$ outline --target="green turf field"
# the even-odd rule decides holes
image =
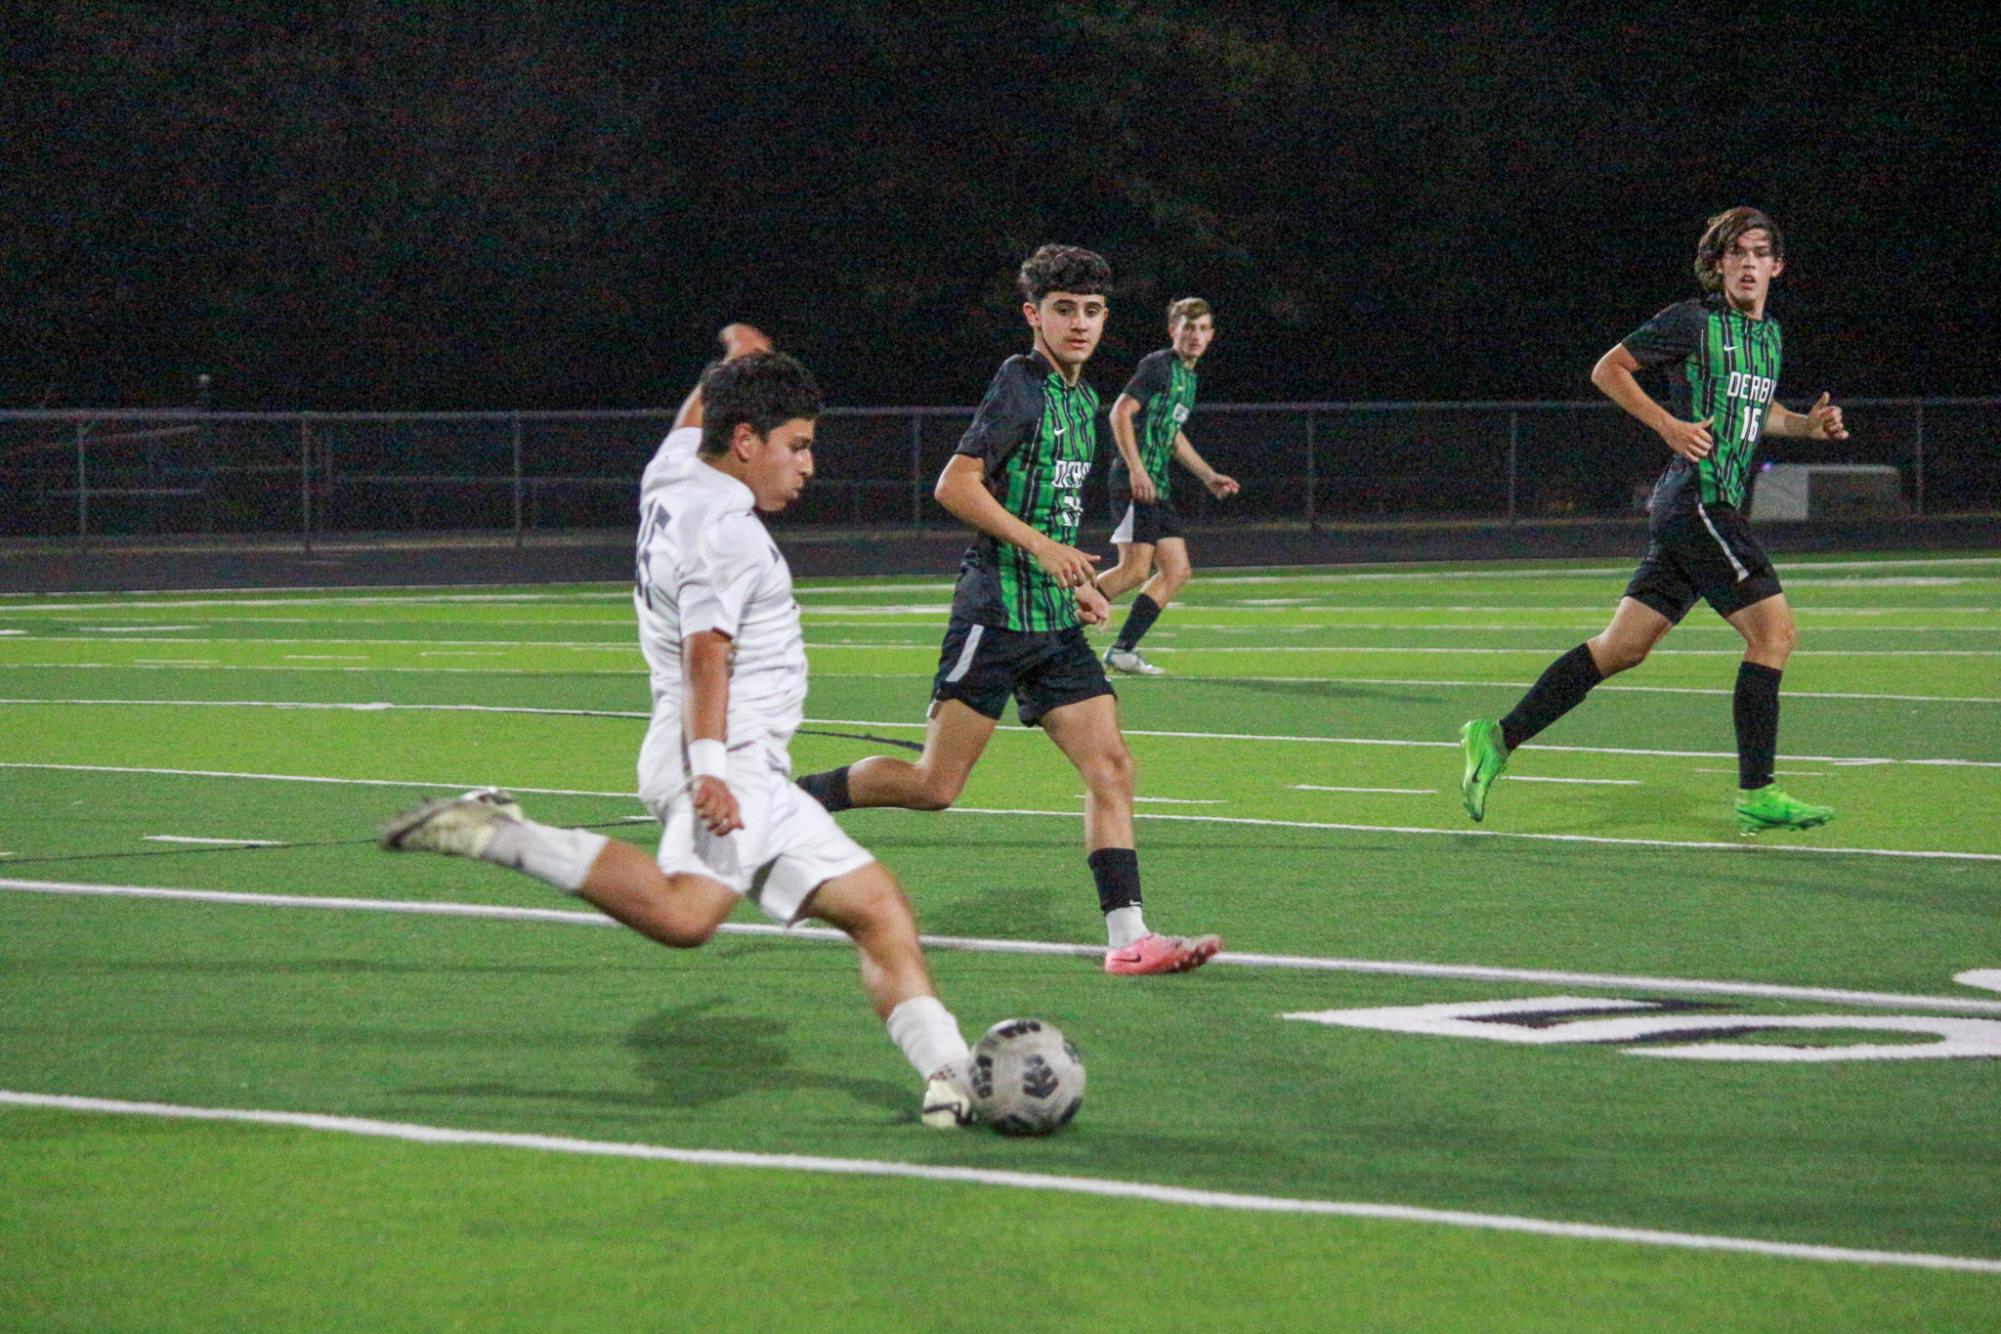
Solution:
[[[863,1003],[845,943],[767,929],[749,912],[702,952],[669,954],[531,881],[484,866],[376,852],[373,825],[411,799],[492,781],[514,787],[533,816],[652,840],[630,791],[648,696],[625,589],[595,586],[0,598],[0,1329],[1087,1329],[1155,1322],[1202,1329],[1995,1329],[2001,1288],[2001,556],[1796,560],[1780,566],[1804,633],[1786,677],[1780,783],[1840,813],[1824,830],[1740,840],[1732,825],[1734,633],[1705,610],[1514,760],[1476,827],[1458,805],[1458,724],[1504,711],[1550,659],[1599,628],[1628,571],[1615,563],[1204,572],[1144,646],[1170,676],[1117,682],[1140,777],[1140,846],[1152,925],[1225,935],[1227,954],[1190,976],[1112,980],[1080,839],[1081,783],[1041,734],[1004,727],[954,811],[843,816],[904,882],[920,913],[943,994],[970,1030],[1021,1012],[1058,1022],[1085,1051],[1091,1095],[1076,1125],[1042,1142],[919,1128],[916,1082]],[[815,679],[795,762],[802,772],[917,742],[950,587],[944,579],[812,580],[798,570]]]

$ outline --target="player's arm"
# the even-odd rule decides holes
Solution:
[[[1128,471],[1134,501],[1152,504],[1157,498],[1157,490],[1141,462],[1134,421],[1142,406],[1141,400],[1122,392],[1111,409],[1109,420],[1115,445]]]
[[[718,340],[725,349],[723,360],[729,361],[753,352],[772,350],[771,340],[754,326],[740,322],[727,325],[719,332]],[[677,412],[673,425],[676,430],[688,427],[700,428],[704,423],[703,408],[699,383],[689,393]]]
[[[1768,406],[1762,434],[1821,440],[1844,440],[1849,438],[1840,406],[1831,405],[1829,392],[1823,392],[1808,412],[1803,414],[1791,412],[1775,399]]]
[[[729,635],[719,630],[704,630],[687,637],[683,644],[684,688],[684,733],[693,774],[690,791],[694,811],[711,833],[720,836],[742,827],[739,808],[727,782],[727,711],[733,642]]]
[[[1219,473],[1204,460],[1184,432],[1177,431],[1174,451],[1176,459],[1186,468],[1193,473],[1215,497],[1224,498],[1235,494],[1241,489],[1234,478]]]
[[[1658,434],[1672,451],[1692,461],[1706,457],[1713,449],[1714,441],[1709,429],[1714,417],[1697,422],[1687,422],[1675,417],[1652,398],[1634,377],[1643,366],[1623,342],[1615,345],[1601,357],[1591,372],[1591,382],[1622,409]]]
[[[1058,542],[1025,523],[997,501],[986,486],[984,460],[976,455],[954,454],[947,463],[933,491],[938,502],[953,515],[983,533],[1027,551],[1060,586],[1072,589],[1095,581],[1093,568],[1099,557]]]

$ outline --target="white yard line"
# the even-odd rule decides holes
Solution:
[[[92,698],[0,698],[0,706],[232,707],[375,712],[404,711],[576,716],[645,719],[647,712],[482,705],[367,702],[160,700],[156,699]],[[1366,738],[1276,734],[1217,733],[1152,729],[1126,729],[1123,735],[1181,739],[1448,749],[1461,748],[1458,741],[1393,738]],[[2001,768],[2001,762],[1952,758],[1851,757],[1806,754],[1787,757],[1796,762],[1820,762],[1846,766],[1908,765],[1926,767]],[[1735,752],[1565,745],[1537,743],[1536,751],[1669,758],[1735,759]],[[806,726],[922,730],[929,724],[921,721],[806,718]]]
[[[1545,842],[1700,850],[1726,850],[1749,855],[1804,854],[1926,860],[2001,862],[2001,853],[1873,848],[1763,842],[1653,839],[1480,829],[1400,826],[1140,811],[1135,820],[1188,821],[1230,825],[1382,834],[1511,839]],[[251,780],[465,791],[481,786],[478,782],[363,779],[186,769],[0,761],[0,769],[142,774]],[[949,808],[952,814],[1077,819],[1077,812],[1024,808],[987,808],[956,806]],[[638,800],[634,794],[621,792],[543,788],[507,784],[514,793],[592,796]]]
[[[1532,782],[1587,785],[1642,785],[1641,780],[1552,777],[1512,774],[1508,776],[1510,782]]]
[[[1906,850],[1742,841],[1676,840],[1511,831],[1488,829],[1389,826],[1344,822],[1301,821],[1248,817],[1135,812],[1135,820],[1188,821],[1234,825],[1351,832],[1526,840],[1531,841],[1659,848],[1726,850],[1752,855],[1788,853],[1880,857],[1899,859],[2001,862],[2001,853]],[[964,815],[1076,818],[1076,812],[1017,808],[986,808],[955,806],[948,811]]]
[[[197,630],[202,627],[194,625],[157,625],[148,624],[133,626],[79,626],[74,628],[84,633],[129,634],[162,633]]]
[[[1340,786],[1305,784],[1294,784],[1293,789],[1298,791],[1424,795],[1436,795],[1440,789],[1430,788],[1421,789],[1393,787]]]
[[[1224,951],[1213,958],[1213,964],[1288,971],[1331,972],[1452,980],[1870,1006],[1878,1008],[1941,1009],[1956,1013],[2001,1015],[2001,1000],[1736,981],[1424,962]],[[536,908],[451,901],[373,899],[0,878],[0,891],[51,895],[526,922],[594,927],[617,926],[611,918],[594,911],[564,908]],[[925,948],[950,951],[1096,959],[1105,952],[1102,944],[928,935],[920,937]],[[849,937],[831,928],[731,922],[720,926],[721,933],[844,945]]]
[[[1122,1180],[864,1159],[685,1148],[524,1133],[468,1130],[327,1114],[194,1106],[0,1090],[0,1104],[87,1113],[277,1126],[434,1145],[475,1146],[550,1153],[669,1162],[702,1167],[769,1170],[855,1177],[895,1178],[1141,1201],[1154,1204],[1260,1213],[1329,1216],[1680,1249],[1747,1254],[1815,1262],[2001,1274],[2001,1260],[1925,1253],[1849,1248],[1402,1205],[1246,1194]]]
[[[279,841],[243,838],[221,838],[156,834],[142,836],[142,841],[177,844],[204,845],[239,847],[272,847],[285,846]]]
[[[1243,1212],[1329,1216],[1691,1250],[1738,1253],[1815,1262],[2001,1274],[2001,1260],[1796,1243],[1402,1205],[1245,1194],[1122,1180],[864,1159],[685,1148],[524,1133],[467,1130],[328,1114],[206,1107],[0,1090],[0,1104],[77,1112],[288,1127],[425,1144],[488,1147],[550,1153],[669,1162],[693,1166],[900,1179],[1037,1191]]]

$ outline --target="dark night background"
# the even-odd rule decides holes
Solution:
[[[1694,292],[1688,261],[1705,216],[1736,202],[1765,206],[1788,229],[1789,263],[1772,305],[1789,330],[1786,392],[1867,395],[2001,393],[1995,354],[2000,159],[1994,21],[1969,8],[1565,5],[821,4],[114,4],[11,5],[0,57],[0,137],[8,220],[0,235],[0,407],[188,404],[204,370],[227,408],[559,408],[658,405],[676,400],[729,318],[763,323],[819,371],[835,403],[967,403],[1002,356],[1026,344],[1010,286],[1020,256],[1049,238],[1101,248],[1120,273],[1111,329],[1092,376],[1109,394],[1152,346],[1166,299],[1197,292],[1217,304],[1222,333],[1204,379],[1211,400],[1584,397],[1597,353],[1663,304]]]

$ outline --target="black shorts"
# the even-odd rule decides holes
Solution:
[[[1722,616],[1726,617],[1782,591],[1773,566],[1740,513],[1730,506],[1700,506],[1659,516],[1650,525],[1650,542],[1624,594],[1659,612],[1672,623],[1678,623],[1698,598],[1705,600]]]
[[[1032,726],[1053,709],[1101,695],[1115,695],[1102,666],[1088,644],[1081,626],[1055,631],[1026,632],[976,624],[954,616],[948,626],[934,683],[933,701],[960,700],[987,718],[999,720],[1012,693],[1021,725]]]
[[[1112,519],[1115,525],[1111,540],[1115,545],[1132,544],[1156,544],[1165,538],[1179,538],[1183,536],[1180,517],[1173,503],[1167,500],[1145,503],[1134,501],[1130,494],[1115,491],[1112,496]]]

